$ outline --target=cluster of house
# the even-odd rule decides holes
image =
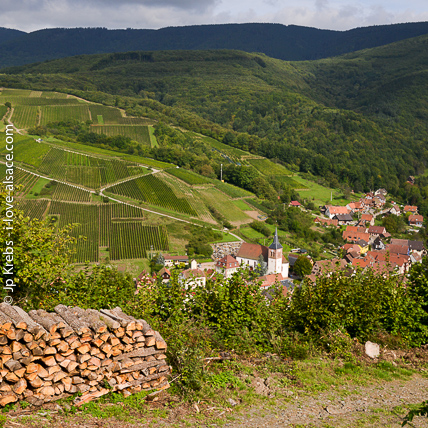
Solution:
[[[325,217],[316,217],[315,222],[328,226],[332,225],[337,227],[347,225],[342,235],[346,243],[342,248],[342,258],[312,262],[313,268],[308,278],[315,282],[318,275],[324,275],[339,270],[351,275],[359,268],[364,269],[371,268],[377,272],[387,275],[394,273],[405,274],[413,263],[421,262],[426,253],[423,242],[400,239],[392,239],[384,226],[375,226],[375,218],[379,215],[399,215],[408,213],[409,224],[418,227],[423,225],[423,217],[418,214],[416,206],[405,206],[402,210],[397,204],[385,210],[386,196],[386,189],[380,189],[375,192],[370,192],[358,201],[342,206],[327,205],[320,208]],[[213,278],[220,273],[228,279],[239,269],[245,267],[251,270],[257,270],[263,275],[258,278],[262,288],[267,290],[275,283],[281,283],[285,292],[294,286],[289,277],[289,269],[301,255],[306,256],[306,252],[290,253],[287,260],[283,253],[283,248],[279,241],[276,230],[272,243],[268,246],[243,242],[232,246],[215,248],[217,257],[213,266],[207,269],[202,269],[195,260],[189,261],[188,256],[177,256],[163,255],[165,261],[164,266],[157,274],[150,276],[144,270],[136,280],[137,286],[153,283],[160,277],[163,282],[169,282],[172,274],[170,268],[178,265],[186,267],[179,273],[178,280],[188,287],[205,286],[207,279]],[[298,202],[292,200],[291,206],[301,206]]]
[[[343,225],[350,225],[355,224],[359,226],[364,226],[368,224],[374,225],[376,216],[393,214],[391,215],[399,216],[403,213],[405,214],[409,213],[408,220],[409,225],[415,227],[423,227],[423,216],[418,214],[418,210],[417,206],[406,205],[402,210],[397,204],[393,204],[391,208],[385,208],[387,191],[384,189],[379,189],[374,192],[369,192],[357,202],[351,202],[345,206],[324,205],[320,208],[320,212],[326,217],[316,217],[315,222],[325,226],[334,226],[339,227]],[[359,219],[355,221],[355,215]]]
[[[201,269],[195,260],[189,261],[187,256],[174,256],[164,255],[165,263],[164,267],[159,271],[157,275],[151,276],[144,271],[136,278],[137,288],[143,284],[146,285],[155,282],[159,276],[163,282],[168,282],[172,275],[170,267],[179,263],[185,263],[190,266],[179,273],[178,280],[188,287],[204,286],[208,278],[215,278],[216,274],[221,273],[224,277],[229,278],[240,268],[245,267],[251,270],[261,267],[261,271],[266,273],[258,278],[261,283],[261,287],[266,288],[271,287],[274,283],[279,282],[288,288],[291,284],[288,277],[289,273],[289,263],[283,253],[283,248],[279,241],[277,232],[276,230],[271,245],[267,246],[243,242],[237,249],[236,254],[232,255],[228,254],[217,260],[214,267],[209,269]]]

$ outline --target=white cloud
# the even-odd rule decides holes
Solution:
[[[424,0],[378,0],[374,2],[370,0],[244,0],[233,1],[225,0],[2,0],[2,26],[27,31],[32,31],[43,28],[56,27],[158,28],[172,26],[240,22],[269,22],[307,26],[319,28],[341,30],[364,26],[428,20],[428,11]]]

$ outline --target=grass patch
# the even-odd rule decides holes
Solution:
[[[246,203],[242,200],[236,200],[232,202],[239,208],[244,211],[250,210],[250,208],[247,203]]]
[[[32,188],[30,192],[27,194],[26,198],[29,199],[35,199],[39,197],[41,191],[47,183],[48,184],[50,181],[52,181],[44,178],[39,178]]]

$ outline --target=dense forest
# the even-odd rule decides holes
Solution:
[[[123,108],[131,115],[142,115],[210,136],[231,146],[281,161],[292,170],[324,177],[330,186],[338,187],[340,183],[358,192],[385,186],[391,193],[407,197],[403,185],[409,175],[424,174],[428,157],[426,146],[426,120],[428,116],[426,75],[427,35],[386,46],[319,61],[286,62],[265,56],[235,51],[188,51],[134,52],[75,57],[7,69],[0,79],[2,86],[67,91],[94,101]],[[171,140],[168,150],[165,143],[160,153],[173,153]]]
[[[20,65],[77,55],[142,50],[150,51],[169,50],[235,49],[247,52],[259,52],[278,59],[295,61],[319,59],[388,44],[428,33],[428,22],[418,22],[357,28],[346,31],[333,31],[300,26],[264,23],[225,24],[219,25],[197,25],[181,27],[169,27],[156,30],[132,29],[111,30],[104,28],[57,28],[40,30],[29,33],[7,29],[0,29],[0,66]]]

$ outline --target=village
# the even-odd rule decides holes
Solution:
[[[421,262],[427,252],[422,240],[394,238],[384,226],[375,224],[377,220],[387,216],[404,217],[408,228],[406,232],[418,232],[423,227],[424,219],[418,212],[418,206],[401,206],[391,201],[387,203],[387,192],[384,188],[365,194],[359,201],[349,203],[345,206],[326,205],[319,207],[320,215],[315,216],[314,224],[323,228],[336,228],[342,230],[342,237],[345,244],[338,248],[335,257],[323,260],[313,260],[308,251],[304,249],[295,249],[287,254],[283,254],[284,249],[279,240],[277,228],[269,246],[245,242],[234,242],[213,244],[213,262],[200,264],[195,260],[189,260],[188,255],[160,255],[162,267],[158,272],[151,275],[144,270],[136,279],[137,289],[159,280],[166,284],[170,281],[173,269],[179,269],[178,280],[188,288],[205,285],[207,280],[215,278],[219,273],[227,279],[240,269],[248,269],[254,273],[255,280],[263,290],[270,290],[274,284],[282,285],[284,294],[290,293],[303,279],[315,283],[320,275],[328,276],[335,272],[342,272],[348,276],[352,276],[358,270],[372,269],[376,274],[386,275],[402,275],[404,280],[412,264]],[[299,275],[295,269],[296,261],[306,259],[307,272]],[[291,201],[289,207],[304,209],[299,201]]]

